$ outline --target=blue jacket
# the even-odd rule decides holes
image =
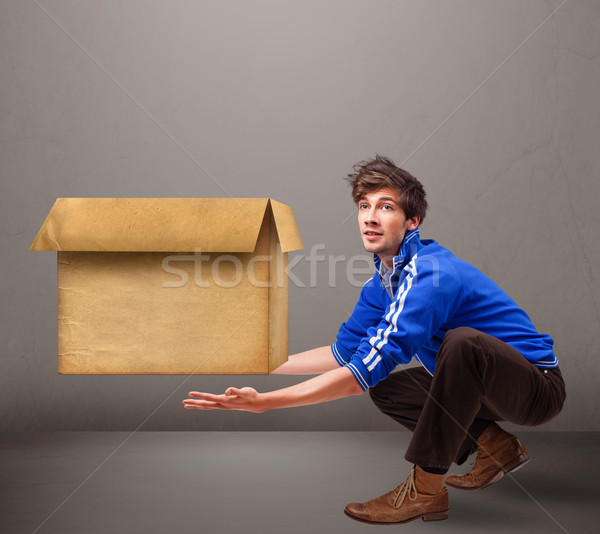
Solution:
[[[339,364],[348,367],[364,390],[387,377],[397,365],[407,363],[414,357],[433,375],[436,356],[446,332],[457,327],[467,326],[494,336],[512,346],[537,367],[554,368],[559,364],[553,352],[553,340],[549,335],[538,333],[527,314],[495,283],[476,268],[458,258],[433,240],[421,240],[418,228],[406,235],[398,255],[394,259],[391,280],[394,297],[390,297],[377,274],[363,286],[359,299],[350,318],[342,324],[331,351]],[[375,254],[375,266],[379,274],[380,260]]]

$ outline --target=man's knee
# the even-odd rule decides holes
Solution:
[[[387,388],[386,387],[383,380],[372,387],[368,390],[370,397],[373,403],[378,406],[386,404],[389,400],[385,392]]]
[[[405,403],[413,404],[416,398],[420,398],[425,396],[431,384],[431,376],[423,367],[414,367],[394,372],[374,386],[369,389],[369,394],[372,400],[378,407],[392,404]]]
[[[468,327],[459,327],[446,332],[442,344],[438,353],[436,365],[444,361],[451,360],[455,361],[467,358],[471,358],[476,354],[481,352],[481,332],[475,329]]]
[[[403,385],[405,378],[406,371],[400,371],[393,373],[385,379],[379,382],[368,390],[371,399],[377,407],[381,408],[387,405],[394,404],[404,395],[406,389]]]
[[[443,341],[445,344],[450,343],[454,344],[457,343],[461,344],[467,342],[471,342],[479,337],[481,333],[480,331],[470,327],[458,327],[447,331],[444,337]]]

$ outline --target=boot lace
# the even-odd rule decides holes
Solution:
[[[395,497],[393,505],[396,509],[400,508],[406,497],[408,496],[409,500],[413,501],[417,499],[418,495],[415,483],[415,468],[413,467],[408,477],[405,482],[404,482],[394,490],[394,495]]]

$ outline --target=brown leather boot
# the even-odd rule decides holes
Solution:
[[[413,466],[407,480],[393,490],[377,498],[364,503],[349,503],[345,508],[345,514],[355,520],[373,524],[386,524],[403,523],[421,518],[425,521],[442,520],[448,518],[448,494],[444,484],[444,475],[438,475],[427,473],[417,466]]]
[[[495,422],[486,428],[477,441],[477,457],[471,472],[465,475],[446,475],[446,485],[459,489],[468,490],[477,490],[482,489],[498,481],[506,473],[515,471],[531,460],[521,440],[501,429]]]

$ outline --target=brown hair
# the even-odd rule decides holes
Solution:
[[[359,162],[352,167],[354,172],[345,177],[352,189],[353,200],[357,203],[368,193],[381,188],[389,188],[398,192],[399,202],[407,218],[420,216],[420,224],[424,220],[428,205],[426,198],[426,193],[422,184],[407,171],[396,166],[391,159],[377,154],[374,159]]]

